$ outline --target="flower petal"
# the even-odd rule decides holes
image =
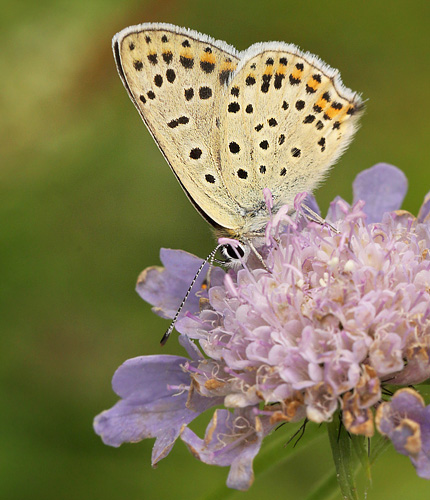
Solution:
[[[336,197],[330,204],[327,214],[326,219],[331,222],[336,222],[344,219],[346,214],[350,210],[350,205],[344,200],[340,196],[336,196]]]
[[[394,166],[384,163],[379,163],[374,166],[358,174],[353,184],[354,199],[354,203],[359,200],[366,201],[364,211],[367,215],[367,223],[380,222],[384,213],[394,211],[400,208],[407,191],[407,179],[401,170]]]
[[[156,463],[167,455],[179,435],[181,427],[190,422],[206,409],[219,403],[215,398],[199,398],[197,408],[194,400],[193,411],[187,408],[188,393],[187,389],[190,383],[190,377],[188,373],[184,372],[181,366],[188,362],[187,358],[163,355],[165,356],[146,356],[130,359],[118,368],[113,378],[113,387],[116,393],[123,398],[110,409],[99,414],[94,421],[95,432],[101,436],[104,443],[116,447],[125,442],[137,442],[146,438],[157,438],[153,451],[152,464]]]
[[[418,217],[417,218],[419,222],[424,222],[429,220],[430,208],[430,193],[427,193],[427,194],[424,199],[424,201],[419,211]]]
[[[181,432],[181,438],[189,448],[193,455],[204,463],[222,466],[231,466],[227,482],[228,487],[240,490],[247,490],[251,485],[254,478],[252,466],[253,460],[260,448],[263,437],[268,433],[269,425],[265,429],[259,417],[254,416],[251,408],[246,409],[236,409],[233,413],[227,410],[221,409],[216,410],[212,420],[207,428],[204,440],[200,439],[188,427]]]
[[[368,437],[372,437],[374,433],[373,415],[370,408],[364,408],[360,407],[358,394],[354,394],[351,392],[343,394],[342,401],[342,420],[347,431],[353,434],[362,435]]]
[[[190,339],[187,335],[181,334],[179,337],[179,342],[182,347],[186,350],[191,359],[195,361],[201,360],[203,359],[203,355],[196,345]]]
[[[430,480],[430,405],[425,407],[424,402],[420,395],[415,391],[409,388],[399,390],[395,393],[391,401],[382,403],[377,410],[376,423],[379,431],[390,439],[398,452],[409,457],[416,469],[419,476]]]
[[[308,193],[304,202],[304,205],[308,207],[312,210],[319,215],[321,215],[321,212],[317,202],[313,194],[310,194]]]
[[[406,353],[407,364],[403,370],[390,379],[390,383],[394,385],[405,385],[418,384],[423,382],[430,378],[430,340],[427,336],[423,343],[415,343],[409,347]]]
[[[161,249],[160,254],[160,258],[164,267],[155,266],[145,269],[138,278],[136,290],[141,297],[153,306],[153,312],[165,318],[173,318],[180,304],[197,272],[203,261],[199,258],[187,252],[181,250]],[[200,289],[207,273],[203,270],[197,279],[193,287],[194,293],[190,294],[182,311],[184,313],[189,310],[195,312],[199,311],[199,299],[196,294]]]

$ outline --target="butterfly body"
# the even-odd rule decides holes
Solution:
[[[263,188],[270,188],[274,202],[273,213],[283,205],[292,203],[296,194],[315,189],[352,139],[362,107],[361,98],[343,85],[337,72],[312,54],[302,52],[293,45],[279,42],[259,43],[242,52],[227,44],[194,31],[167,24],[149,23],[128,28],[115,35],[113,42],[114,55],[120,76],[129,95],[185,192],[195,207],[211,224],[218,234],[245,240],[263,232],[269,215],[263,197]]]

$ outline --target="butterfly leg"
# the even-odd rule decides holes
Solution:
[[[269,271],[269,270],[263,258],[256,248],[255,247],[250,239],[245,239],[246,242],[254,254],[260,262],[265,270]]]
[[[316,222],[321,225],[327,225],[337,234],[339,234],[339,232],[334,226],[329,223],[319,215],[306,205],[303,202],[301,205],[305,212],[305,216],[311,221]]]

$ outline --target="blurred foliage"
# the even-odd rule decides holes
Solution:
[[[159,247],[183,248],[204,257],[215,244],[207,226],[186,199],[129,100],[116,72],[110,48],[112,34],[129,25],[156,20],[188,26],[244,49],[256,41],[281,40],[294,43],[340,69],[346,85],[361,92],[368,103],[360,132],[316,197],[324,211],[337,193],[350,201],[352,181],[358,172],[381,160],[403,168],[411,183],[404,207],[415,213],[430,186],[428,100],[424,94],[429,82],[428,31],[430,4],[424,1],[323,2],[272,0],[165,1],[63,0],[20,1],[2,4],[0,21],[2,90],[0,94],[1,214],[0,250],[2,257],[1,315],[3,326],[0,372],[2,391],[0,493],[1,499],[90,499],[202,498],[225,481],[227,470],[197,463],[180,442],[155,471],[149,468],[151,441],[114,449],[104,446],[92,430],[92,418],[116,401],[109,382],[116,367],[129,357],[162,352],[158,343],[167,323],[154,316],[133,290],[140,270],[158,262]],[[253,489],[236,497],[253,499],[268,494],[301,499],[332,467],[328,442],[326,438],[300,452],[300,443],[292,461],[272,468],[264,477],[257,477]],[[389,451],[373,467],[373,486],[368,492],[368,499],[429,498],[430,484],[417,478],[408,459]],[[182,353],[173,338],[163,352]],[[202,433],[208,418],[202,416],[194,427]],[[284,425],[285,441],[292,432]]]

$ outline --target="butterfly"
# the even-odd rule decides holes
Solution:
[[[262,191],[266,188],[270,190],[273,200],[272,214],[285,204],[291,204],[298,193],[315,189],[345,149],[354,135],[363,106],[360,96],[343,85],[338,72],[310,53],[303,52],[293,45],[280,42],[258,43],[241,52],[228,44],[192,30],[162,23],[148,23],[126,28],[113,37],[113,51],[119,75],[132,101],[186,194],[196,209],[214,228],[217,236],[229,237],[240,241],[239,256],[243,256],[255,237],[263,234],[269,215]],[[226,256],[233,259],[237,253],[227,246]]]

